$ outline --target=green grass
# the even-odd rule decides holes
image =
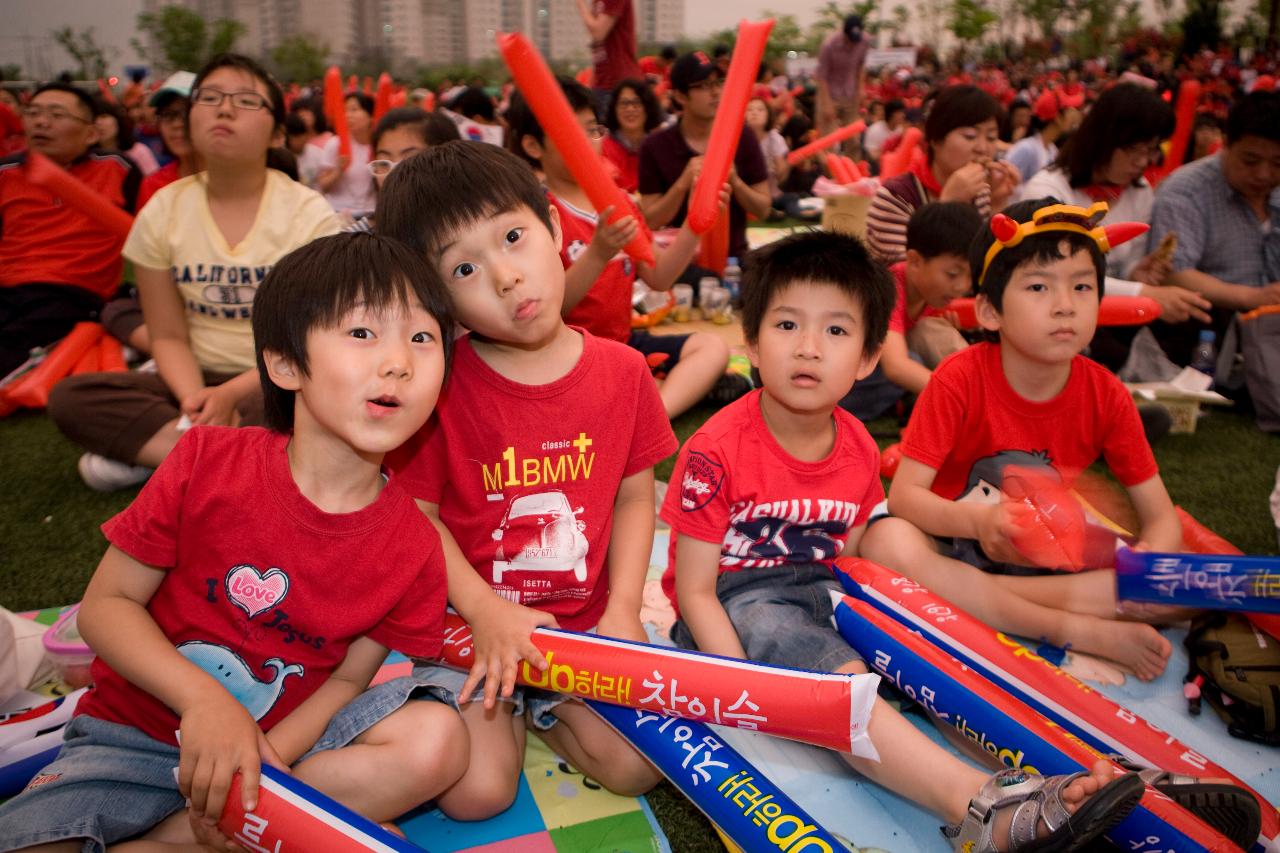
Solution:
[[[137,489],[105,495],[88,490],[80,482],[75,465],[80,451],[58,433],[41,414],[18,413],[0,421],[0,604],[16,611],[78,600],[106,545],[97,526],[129,503]],[[1174,500],[1199,520],[1250,554],[1276,554],[1276,534],[1266,504],[1280,460],[1280,439],[1259,432],[1250,420],[1232,413],[1216,411],[1201,420],[1196,434],[1166,436],[1154,448],[1166,484]],[[704,817],[668,782],[649,795],[652,807],[675,849],[692,853],[723,850]],[[699,407],[674,421],[677,437],[683,442],[714,410]],[[882,447],[893,441],[897,423],[884,418],[869,425]],[[669,479],[674,460],[657,465],[659,479]]]

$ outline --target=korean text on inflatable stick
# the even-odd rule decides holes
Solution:
[[[754,79],[758,72],[768,36],[774,24],[773,18],[758,22],[741,21],[731,61],[706,149],[702,167],[689,202],[687,220],[694,233],[703,234],[714,225],[718,211],[720,191],[728,177],[742,131],[746,107]]]
[[[496,37],[500,52],[518,88],[536,117],[546,136],[553,141],[574,179],[587,195],[598,212],[612,206],[611,223],[627,215],[635,215],[640,222],[640,232],[625,247],[626,253],[635,261],[650,265],[655,262],[651,240],[640,215],[605,170],[600,156],[591,145],[569,105],[558,82],[528,38],[520,33],[504,33]]]
[[[790,151],[786,157],[788,164],[795,165],[817,152],[831,147],[858,134],[862,133],[866,126],[864,121],[858,120],[825,135],[812,142]]]
[[[412,853],[423,849],[393,834],[284,772],[264,764],[261,773],[258,805],[252,812],[244,812],[240,790],[240,775],[234,777],[218,827],[225,835],[246,850],[262,853],[281,853],[288,850],[322,850],[331,853],[360,853],[365,850],[383,853]]]
[[[780,850],[803,850],[812,853],[832,853],[845,849],[808,814],[704,724],[587,699],[587,705],[643,754],[745,853],[775,853]]]
[[[542,673],[522,662],[517,683],[664,715],[753,730],[874,759],[879,758],[866,733],[879,676],[817,673],[555,629],[535,629],[531,639],[550,664]],[[447,615],[442,662],[457,669],[469,669],[473,659],[470,627],[455,614]]]
[[[1046,776],[1084,771],[1102,756],[921,637],[864,601],[832,592],[838,630],[875,670],[880,672],[939,719],[937,724],[951,726],[1006,765]],[[1237,849],[1229,840],[1152,788],[1147,789],[1137,807],[1120,823],[1107,832],[1105,837],[1125,850],[1158,850],[1165,853],[1224,852]]]
[[[841,559],[836,562],[837,578],[849,593],[928,639],[933,645],[956,658],[1088,746],[1108,755],[1121,755],[1141,765],[1204,779],[1224,779],[1251,792],[1258,801],[1262,818],[1259,839],[1253,850],[1280,851],[1280,817],[1268,800],[1214,761],[1062,670],[1013,639],[989,627],[954,604],[913,581],[875,563],[861,559]]]

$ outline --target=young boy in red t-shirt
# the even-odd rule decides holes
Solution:
[[[982,225],[982,220],[973,204],[958,202],[934,202],[919,207],[908,222],[906,259],[890,266],[896,288],[896,301],[890,317],[881,362],[885,377],[908,392],[917,395],[924,389],[932,371],[942,359],[967,345],[965,340],[943,315],[950,300],[968,295],[971,285],[967,250]]]
[[[531,689],[514,690],[516,667],[522,657],[532,665],[548,665],[529,639],[535,626],[552,625],[644,642],[639,612],[654,530],[653,465],[676,450],[676,441],[642,356],[622,344],[571,328],[561,318],[565,273],[560,261],[561,221],[529,167],[508,151],[484,143],[452,142],[426,150],[398,165],[383,186],[376,215],[377,227],[432,261],[446,280],[461,324],[471,331],[458,342],[453,367],[434,420],[397,454],[396,469],[424,510],[440,526],[448,557],[449,602],[471,625],[477,655],[469,676],[435,665],[414,669],[421,686],[458,702],[472,742],[470,765],[464,777],[436,800],[454,818],[481,819],[508,808],[517,794],[527,724],[578,769],[615,792],[637,795],[657,784],[659,774],[635,749],[576,699]],[[474,688],[484,676],[484,702],[472,701]]]
[[[1180,526],[1129,394],[1111,372],[1080,354],[1094,334],[1105,272],[1103,246],[1093,230],[1106,205],[1085,211],[1047,198],[1018,203],[980,232],[970,251],[971,270],[978,285],[976,308],[980,324],[997,339],[961,350],[938,366],[919,400],[902,441],[903,457],[888,497],[893,518],[876,523],[865,542],[865,555],[924,584],[997,629],[1106,657],[1130,667],[1141,680],[1152,680],[1164,670],[1171,644],[1149,624],[1118,620],[1114,570],[1046,574],[1012,545],[1013,518],[1000,488],[1007,466],[1031,467],[1068,486],[1101,455],[1129,493],[1142,528],[1136,547],[1158,551],[1181,551]],[[942,554],[930,536],[951,538]],[[997,228],[1015,235],[998,241]]]
[[[598,214],[584,189],[578,185],[555,145],[545,134],[523,97],[517,91],[506,114],[512,151],[543,172],[551,203],[557,208],[563,237],[560,255],[565,271],[564,319],[599,336],[625,343],[652,359],[664,377],[658,390],[668,417],[675,417],[703,399],[726,374],[729,355],[727,344],[718,336],[704,332],[687,335],[657,335],[630,330],[633,284],[638,276],[654,291],[668,291],[692,259],[700,242],[687,223],[680,228],[673,243],[664,250],[656,250],[655,266],[637,265],[620,250],[639,232],[640,224],[636,212],[600,227],[599,221],[613,215],[612,207]],[[560,78],[560,86],[583,129],[592,137],[600,132],[591,91],[573,79]],[[729,192],[727,184],[721,195],[722,204],[728,205]],[[747,381],[733,373],[728,381],[737,378],[745,391]]]
[[[92,667],[94,687],[80,702],[58,758],[0,809],[0,850],[88,841],[96,849],[135,839],[183,845],[225,846],[216,828],[233,775],[240,773],[243,809],[256,806],[260,761],[275,765],[373,820],[388,821],[442,792],[462,774],[467,762],[465,731],[455,711],[438,701],[391,705],[378,690],[363,692],[391,647],[416,656],[433,656],[440,650],[445,601],[444,561],[439,537],[397,481],[383,474],[382,457],[422,426],[436,403],[449,355],[452,321],[446,293],[435,272],[405,248],[385,238],[358,234],[324,237],[283,257],[256,293],[253,326],[269,429],[198,426],[186,432],[131,506],[102,526],[111,545],[88,586],[77,626],[98,656]]]
[[[743,329],[751,359],[764,386],[729,405],[706,422],[682,448],[661,514],[672,527],[669,564],[662,584],[681,615],[671,634],[678,645],[724,656],[836,673],[864,673],[868,668],[832,624],[831,592],[840,590],[829,563],[840,555],[857,555],[872,508],[882,499],[878,449],[863,425],[836,405],[855,381],[865,378],[875,367],[893,303],[891,279],[855,237],[813,231],[786,238],[749,256],[743,283]],[[1144,786],[1133,776],[1113,780],[1102,761],[1086,773],[1046,778],[1011,769],[989,777],[938,745],[886,703],[875,702],[868,730],[880,761],[841,755],[858,772],[931,810],[949,823],[945,833],[957,850],[996,850],[995,846],[974,846],[981,839],[1001,839],[1003,849],[1064,849],[1098,835],[1132,807]],[[1015,806],[1022,826],[1012,827]]]

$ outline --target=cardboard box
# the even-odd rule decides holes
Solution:
[[[861,239],[866,238],[866,220],[872,197],[868,196],[851,194],[825,197],[821,225],[823,230],[853,235]]]
[[[1195,433],[1201,404],[1218,405],[1232,405],[1229,399],[1208,389],[1213,382],[1210,378],[1188,367],[1170,381],[1164,382],[1125,383],[1137,402],[1156,402],[1164,406],[1169,412],[1172,420],[1171,433]]]

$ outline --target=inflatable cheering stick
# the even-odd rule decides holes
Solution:
[[[652,266],[655,262],[652,244],[642,216],[604,169],[600,156],[593,147],[575,116],[558,82],[529,39],[521,33],[504,33],[497,37],[499,50],[518,87],[548,138],[553,141],[574,179],[586,193],[598,212],[612,206],[611,223],[627,215],[634,215],[641,226],[638,234],[625,247],[626,253],[637,262]]]
[[[774,25],[772,18],[761,22],[740,21],[737,39],[705,153],[702,168],[689,201],[687,220],[692,230],[699,235],[707,232],[715,223],[718,212],[720,191],[727,179],[742,131],[746,107],[754,80],[758,72],[768,36]]]

